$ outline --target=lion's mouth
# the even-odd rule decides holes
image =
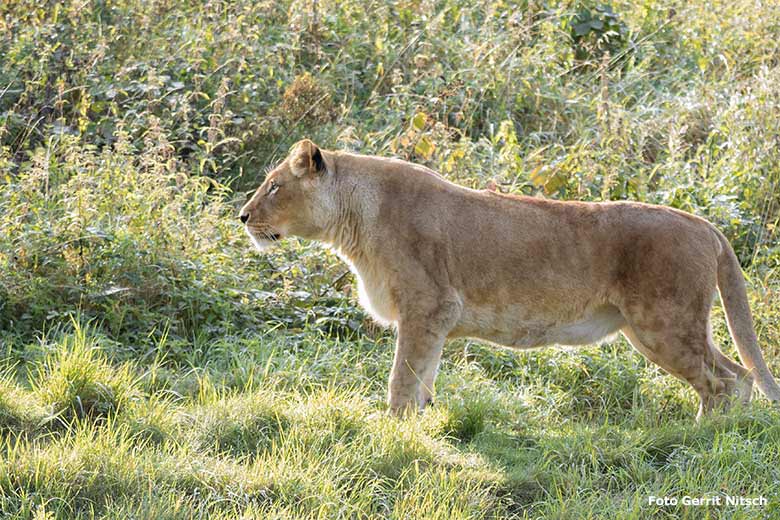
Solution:
[[[281,234],[266,228],[251,226],[247,225],[246,228],[251,236],[260,240],[264,240],[272,242],[276,242],[282,238]]]

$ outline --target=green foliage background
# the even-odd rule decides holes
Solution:
[[[124,0],[45,2],[11,0],[0,6],[0,429],[5,446],[0,466],[0,513],[20,518],[125,517],[470,517],[754,517],[768,510],[648,507],[649,494],[764,494],[777,506],[779,414],[761,403],[694,427],[692,392],[656,369],[620,342],[579,350],[518,353],[457,341],[445,353],[437,409],[403,424],[380,415],[392,337],[372,325],[356,305],[343,263],[314,244],[291,241],[265,257],[254,253],[235,218],[238,206],[293,143],[305,135],[324,147],[401,157],[429,165],[457,183],[480,188],[495,179],[504,191],[565,199],[596,200],[628,199],[671,205],[710,219],[728,235],[745,269],[759,336],[770,367],[780,375],[780,188],[780,4],[773,1],[528,1],[424,0],[359,2],[322,0],[209,2]],[[714,316],[715,337],[733,354],[720,310]]]

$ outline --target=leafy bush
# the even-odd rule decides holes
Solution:
[[[420,4],[386,4],[370,12],[356,3],[237,2],[224,6],[178,3],[154,6],[154,16],[134,1],[87,9],[68,4],[47,10],[10,9],[0,46],[6,58],[0,65],[0,79],[8,86],[0,100],[0,226],[0,327],[31,337],[77,306],[115,338],[151,335],[154,342],[165,329],[175,338],[211,337],[277,322],[295,330],[316,322],[331,335],[349,338],[362,330],[363,316],[341,290],[329,284],[343,272],[334,257],[296,246],[258,260],[233,218],[243,196],[300,136],[311,136],[327,147],[393,154],[426,163],[461,183],[480,188],[491,178],[511,192],[590,200],[630,199],[667,204],[711,218],[727,232],[745,265],[776,265],[776,232],[780,209],[775,202],[780,158],[768,135],[776,134],[777,70],[756,65],[766,62],[763,42],[773,40],[777,27],[750,8],[738,17],[736,4],[693,4],[677,13],[653,2],[641,8],[620,2],[523,2],[504,7],[445,0],[431,9]],[[297,267],[282,274],[277,266],[292,264]]]
[[[613,10],[612,6],[604,3],[590,7],[583,5],[575,6],[576,14],[569,18],[563,20],[563,28],[568,29],[576,50],[576,59],[583,60],[597,58],[607,52],[615,53],[620,50],[628,35],[628,27]]]

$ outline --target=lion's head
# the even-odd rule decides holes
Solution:
[[[287,158],[270,172],[251,198],[240,211],[239,217],[256,246],[262,250],[286,236],[298,236],[304,238],[318,238],[327,222],[329,209],[332,205],[328,187],[329,173],[323,153],[311,140],[303,140],[296,144]]]

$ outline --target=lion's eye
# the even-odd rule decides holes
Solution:
[[[269,187],[268,194],[270,195],[274,193],[279,189],[279,185],[274,181],[271,181]]]

